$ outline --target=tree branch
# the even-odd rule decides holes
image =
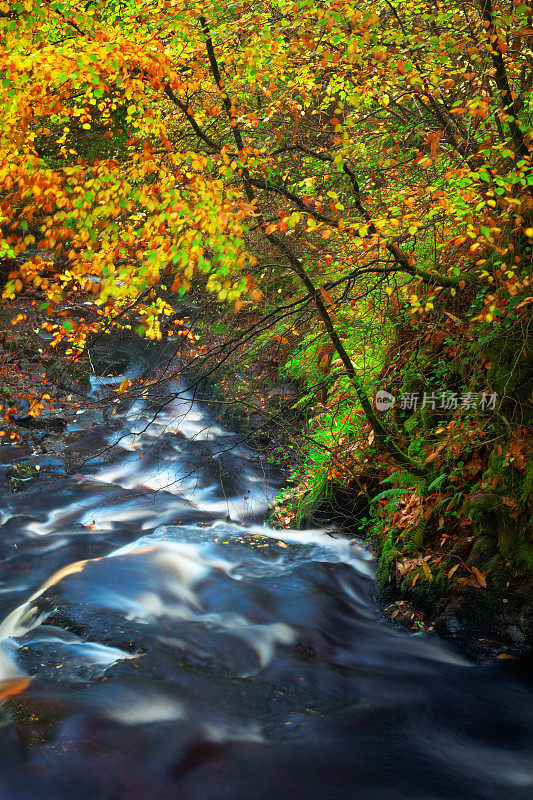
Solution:
[[[202,130],[189,110],[185,103],[182,102],[173,91],[169,83],[167,83],[164,90],[165,95],[176,105],[177,105],[184,114],[197,136],[215,152],[220,152],[221,147]]]
[[[489,38],[490,53],[494,69],[494,74],[493,78],[500,94],[503,109],[508,116],[507,123],[513,144],[517,152],[524,158],[531,161],[531,153],[524,140],[524,134],[516,118],[517,112],[510,85],[502,53],[498,47],[498,36],[495,29],[492,4],[492,0],[481,0],[481,10],[483,18],[486,23],[486,33]],[[529,186],[529,191],[533,196],[533,186]]]

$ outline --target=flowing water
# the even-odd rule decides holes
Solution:
[[[82,413],[65,438],[83,465],[77,475],[50,475],[22,493],[0,495],[0,694],[14,693],[0,705],[0,800],[286,800],[349,800],[525,799],[531,793],[531,696],[513,662],[476,666],[448,644],[395,629],[381,619],[374,599],[374,561],[363,545],[316,530],[279,532],[266,527],[262,520],[277,481],[238,436],[213,423],[204,407],[185,392],[166,403],[158,415],[145,400],[119,408],[106,424]],[[0,450],[3,465],[14,459],[13,448]],[[88,457],[108,445],[105,457]]]

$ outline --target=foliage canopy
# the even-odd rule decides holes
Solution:
[[[71,0],[0,1],[1,55],[0,206],[3,255],[18,258],[2,296],[13,300],[27,283],[43,292],[43,305],[55,306],[69,292],[90,292],[106,321],[134,303],[142,319],[141,333],[160,339],[160,317],[171,312],[167,291],[184,294],[199,283],[236,309],[261,302],[265,262],[275,260],[276,275],[290,298],[304,288],[302,302],[313,303],[375,432],[404,466],[417,470],[412,458],[402,456],[373,410],[334,316],[334,309],[371,300],[381,315],[406,303],[414,320],[440,312],[457,321],[457,294],[466,296],[461,312],[472,322],[495,325],[526,317],[530,301],[533,176],[531,169],[532,8],[524,2],[394,0],[237,2],[198,3],[181,0],[91,0],[83,5]],[[67,336],[82,348],[90,326],[57,325],[55,342]],[[24,257],[37,242],[41,252]]]

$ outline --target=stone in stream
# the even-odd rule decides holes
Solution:
[[[27,459],[23,462],[13,464],[8,467],[5,474],[8,487],[10,491],[15,493],[24,489],[38,477],[65,475],[67,471],[64,459],[57,456],[34,456]]]

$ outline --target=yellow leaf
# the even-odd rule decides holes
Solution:
[[[433,579],[433,576],[431,570],[426,562],[422,562],[422,568],[425,576],[430,583]]]
[[[459,566],[459,564],[457,564],[451,568],[448,573],[448,578],[451,578],[458,568]]]
[[[120,393],[124,393],[128,388],[132,386],[132,381],[128,380],[129,379],[124,379],[120,384],[117,390]]]

